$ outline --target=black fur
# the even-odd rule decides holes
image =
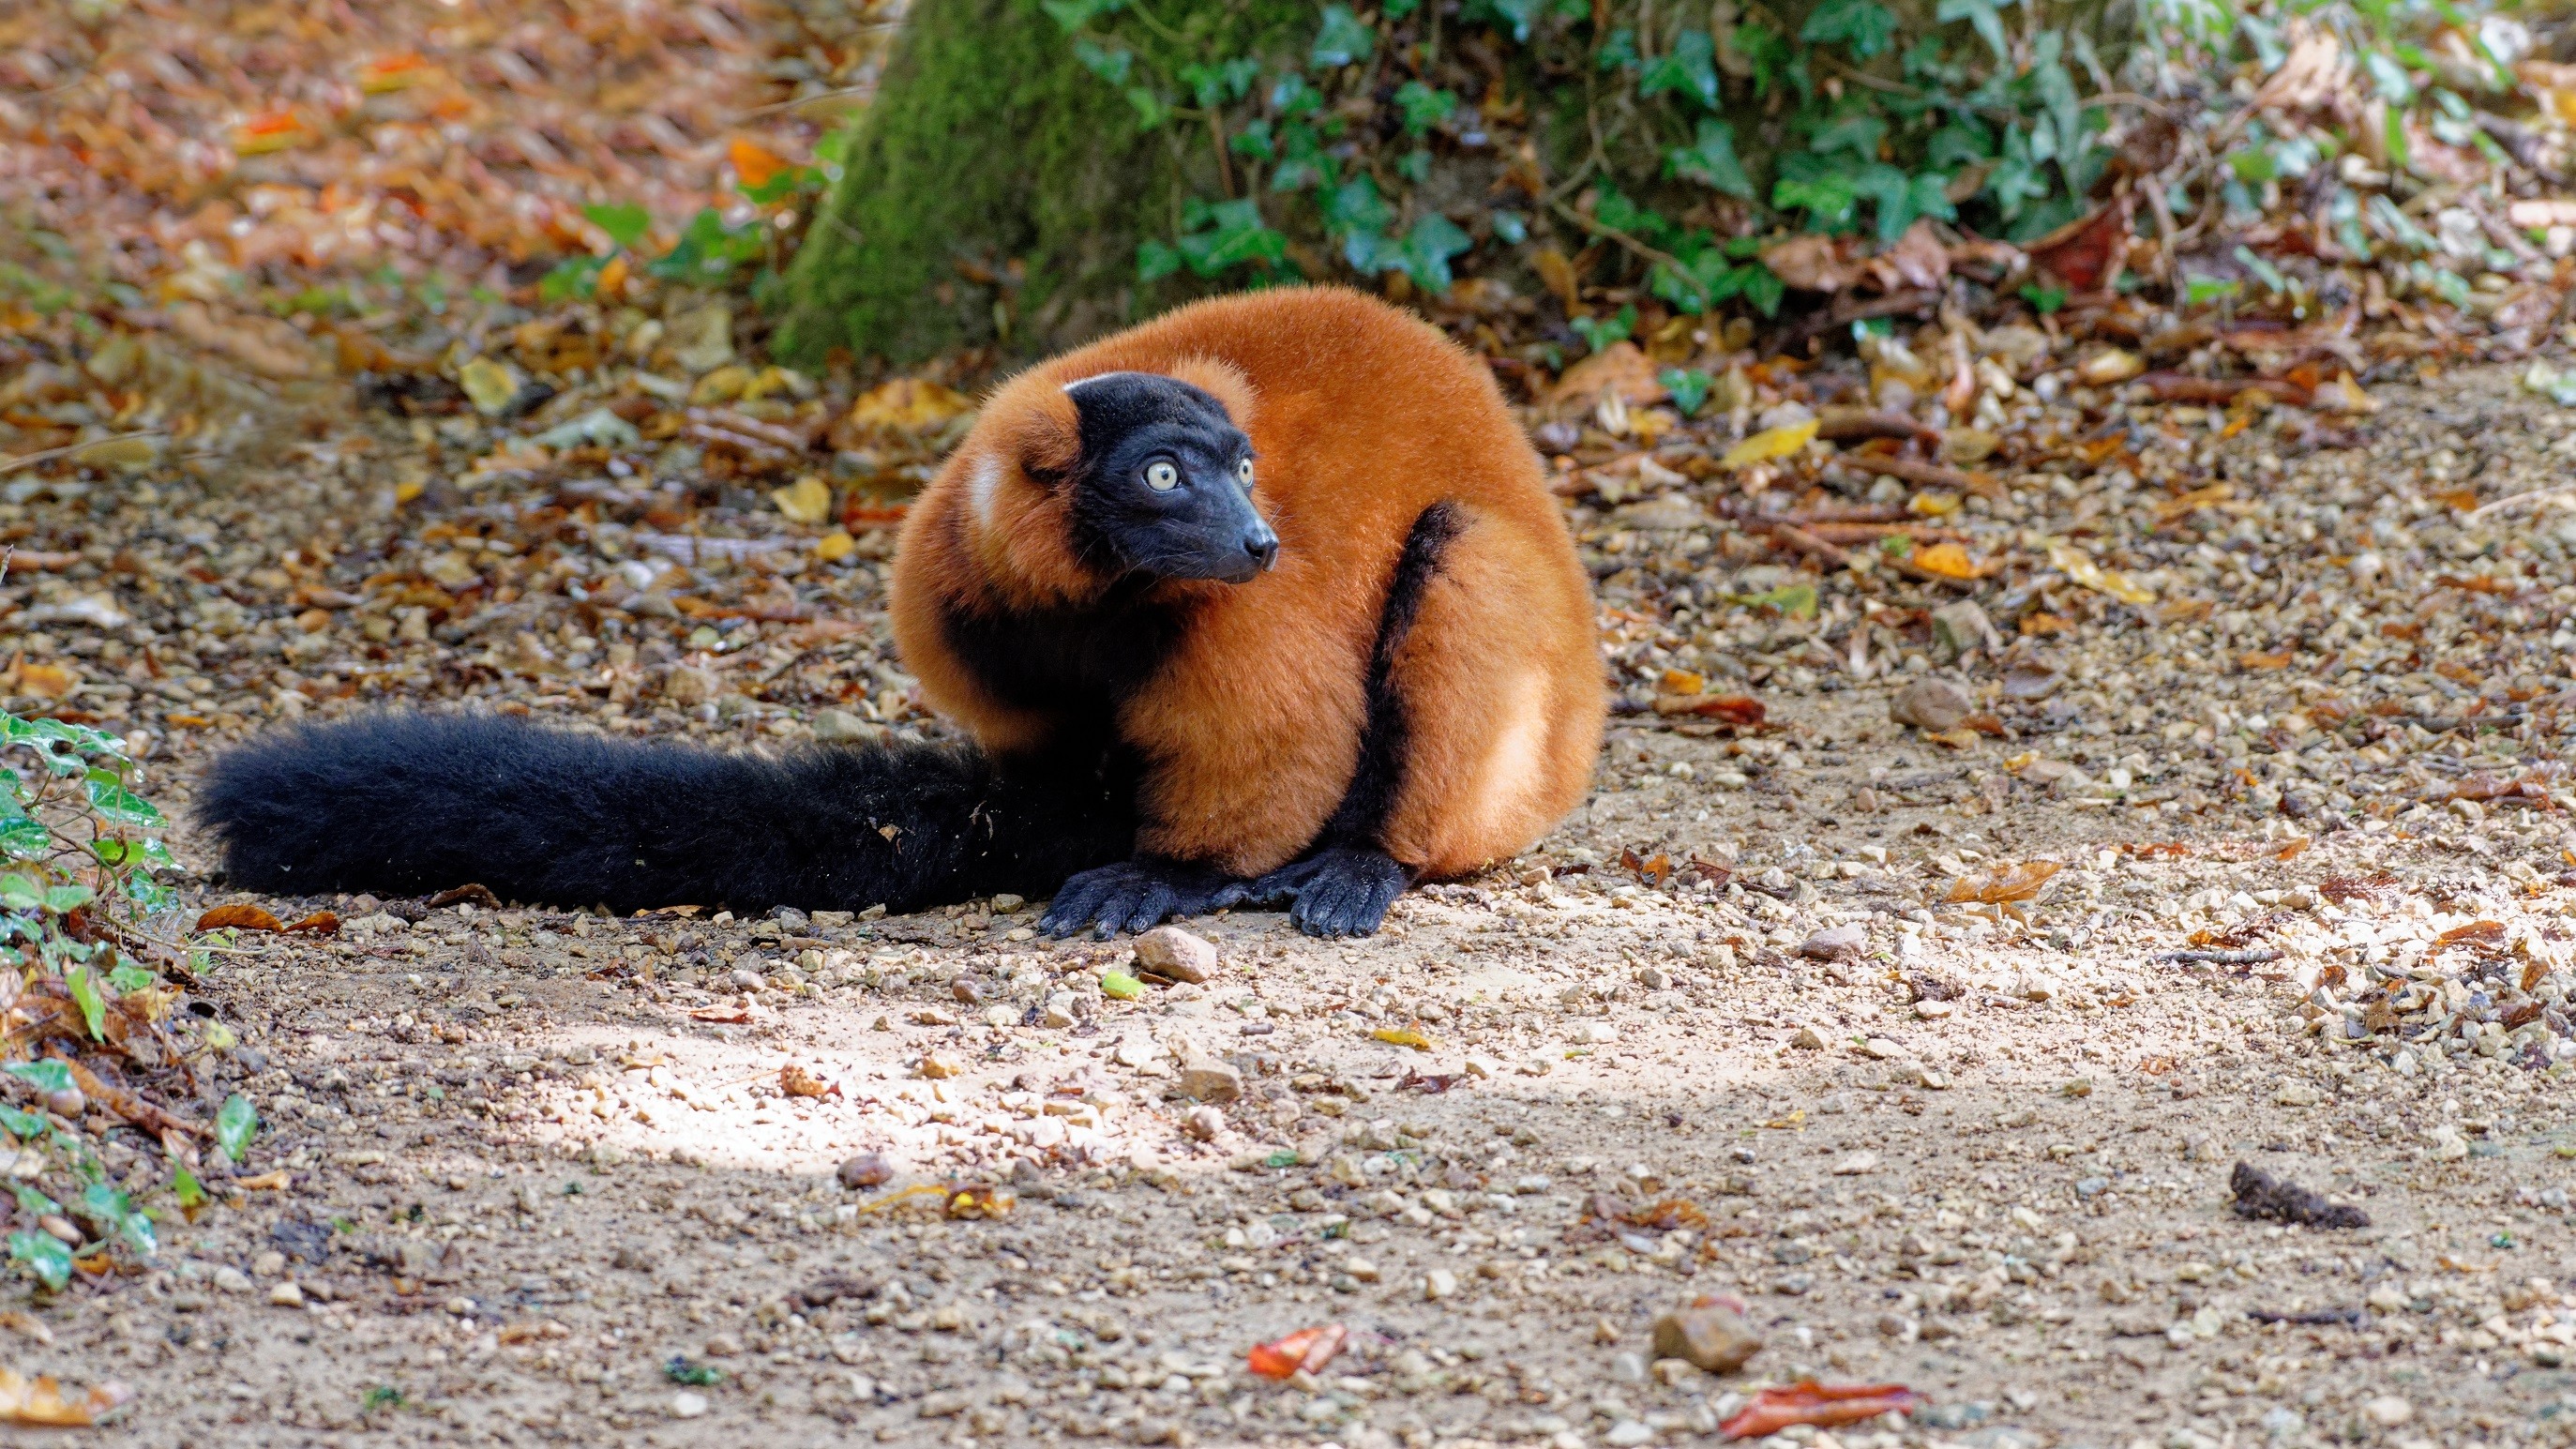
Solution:
[[[1216,397],[1186,383],[1155,374],[1111,373],[1080,380],[1067,389],[1077,412],[1077,447],[1072,514],[1078,554],[1113,573],[1133,573],[1160,579],[1207,579],[1244,583],[1276,562],[1278,537],[1251,504],[1251,444]],[[1159,490],[1146,481],[1158,465],[1171,469]]]
[[[614,741],[483,717],[382,716],[282,733],[218,758],[201,782],[194,814],[219,839],[232,884],[275,894],[365,891],[408,896],[478,882],[505,899],[626,910],[690,903],[749,912],[771,908],[912,910],[1005,892],[1045,898],[1072,873],[1122,858],[1133,848],[1134,769],[1106,756],[1017,761],[1002,769],[968,749],[934,746],[805,749],[776,760],[681,745]]]
[[[1049,715],[1073,736],[1107,738],[1117,706],[1151,679],[1186,631],[1187,608],[1143,601],[1150,580],[1134,579],[1115,584],[1097,605],[1038,613],[1011,612],[973,613],[951,603],[942,614],[943,633],[950,648],[995,698],[1011,707]]]

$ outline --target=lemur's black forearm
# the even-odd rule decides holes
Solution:
[[[1007,769],[968,749],[932,745],[804,749],[775,760],[679,745],[617,741],[495,719],[457,716],[382,716],[286,732],[218,758],[199,786],[195,817],[217,837],[233,884],[283,895],[354,891],[410,896],[478,882],[505,899],[624,910],[688,903],[734,908],[862,909],[878,903],[897,913],[1003,892],[1046,898],[1071,873],[1126,857],[1134,834],[1133,783],[1105,761],[1055,759]]]

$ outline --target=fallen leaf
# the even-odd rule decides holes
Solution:
[[[478,356],[466,362],[458,371],[457,382],[477,410],[487,416],[499,415],[518,395],[521,385],[518,375],[508,364],[486,357]]]
[[[1431,1050],[1433,1046],[1432,1040],[1415,1028],[1378,1027],[1371,1032],[1371,1039],[1423,1051]]]
[[[1983,577],[1986,570],[1980,567],[1958,543],[1942,542],[1914,549],[1907,557],[1919,568],[1943,577],[1962,580],[1973,580]]]
[[[1658,379],[1659,366],[1632,342],[1619,341],[1567,367],[1550,396],[1551,404],[1560,408],[1573,405],[1589,408],[1615,397],[1621,405],[1645,405],[1664,400],[1668,391]]]
[[[200,932],[226,928],[272,932],[284,931],[285,926],[276,916],[265,909],[254,905],[237,904],[211,908],[200,915],[193,929]]]
[[[2047,861],[2002,864],[1989,871],[1963,877],[1953,884],[1945,899],[1949,903],[2003,904],[2029,900],[2038,896],[2051,878],[2064,868],[2061,863]]]
[[[318,910],[280,928],[287,933],[306,933],[320,935],[332,935],[339,931],[341,923],[335,912],[328,910]]]
[[[1334,1323],[1300,1330],[1250,1349],[1246,1365],[1255,1376],[1284,1380],[1302,1370],[1310,1374],[1320,1372],[1341,1350],[1349,1336],[1343,1324]]]
[[[2088,386],[2107,386],[2139,376],[2144,370],[2144,363],[2135,354],[2116,348],[2110,348],[2088,357],[2075,368],[2080,382]]]
[[[1888,1413],[1912,1411],[1923,1403],[1921,1396],[1900,1385],[1858,1386],[1826,1385],[1809,1379],[1785,1386],[1762,1389],[1744,1408],[1718,1426],[1723,1439],[1763,1438],[1797,1424],[1829,1427],[1862,1422]]]
[[[1817,436],[1820,424],[1814,418],[1801,422],[1763,430],[1748,437],[1729,450],[1720,460],[1723,467],[1735,468],[1791,456],[1805,449]]]
[[[1793,289],[1822,292],[1839,292],[1860,278],[1861,266],[1849,260],[1831,237],[1804,235],[1763,250],[1761,257],[1762,264]]]
[[[246,119],[232,128],[231,141],[235,154],[246,157],[272,153],[302,146],[315,138],[315,134],[294,111],[272,111]]]
[[[95,1424],[99,1417],[131,1397],[131,1391],[115,1381],[98,1383],[76,1399],[66,1398],[62,1384],[50,1376],[28,1377],[11,1368],[0,1368],[0,1422],[28,1426],[57,1427],[87,1427]]]
[[[291,1175],[287,1170],[277,1169],[266,1173],[233,1179],[233,1186],[246,1190],[283,1190],[291,1186]]]
[[[827,1084],[800,1065],[791,1064],[781,1067],[778,1078],[778,1085],[783,1094],[790,1097],[819,1098],[840,1093],[837,1086]]]
[[[971,397],[938,383],[919,379],[898,378],[885,382],[856,398],[844,419],[848,427],[862,431],[915,434],[937,428],[973,409]]]
[[[962,1219],[998,1219],[1011,1212],[1016,1202],[1015,1194],[1004,1188],[979,1184],[956,1189],[948,1195],[945,1206],[948,1217]]]
[[[17,672],[17,692],[41,698],[57,700],[67,697],[76,685],[76,676],[65,666],[47,663],[24,664]]]
[[[2049,563],[2077,583],[2133,605],[2144,605],[2156,601],[2155,593],[2122,573],[2102,567],[2074,546],[2063,542],[2052,542],[2048,549]]]
[[[831,516],[832,494],[830,487],[817,475],[807,474],[790,485],[773,490],[769,496],[780,514],[792,522],[809,526],[821,524]]]
[[[790,167],[791,163],[751,139],[738,137],[729,142],[727,156],[744,188],[756,189],[764,186],[778,174]]]
[[[1725,723],[1747,728],[1761,726],[1766,722],[1766,708],[1759,700],[1740,695],[1676,695],[1658,696],[1654,702],[1654,710],[1660,716],[1684,715],[1715,719]]]

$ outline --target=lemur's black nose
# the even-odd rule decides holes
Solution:
[[[1262,570],[1266,571],[1274,566],[1279,550],[1279,542],[1274,532],[1265,524],[1257,524],[1244,537],[1244,549]]]

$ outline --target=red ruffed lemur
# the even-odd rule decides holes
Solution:
[[[1236,904],[1280,904],[1310,934],[1369,934],[1409,882],[1466,874],[1523,850],[1579,801],[1600,741],[1605,695],[1586,579],[1530,447],[1483,364],[1423,322],[1359,292],[1312,287],[1206,300],[1032,368],[1003,385],[907,517],[889,591],[896,644],[928,700],[974,743],[811,748],[777,758],[599,738],[467,715],[386,715],[291,731],[217,759],[196,801],[236,885],[278,892],[424,892],[476,881],[506,898],[628,910],[683,903],[906,911],[1003,892],[1051,898],[1046,930],[1114,932]]]

